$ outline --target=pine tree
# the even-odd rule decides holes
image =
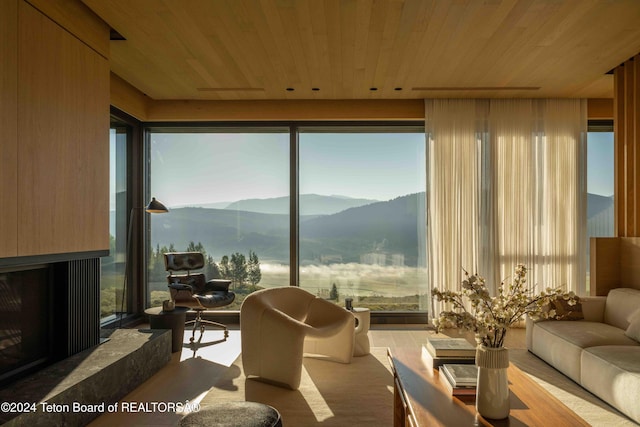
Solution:
[[[231,279],[234,285],[238,287],[242,287],[245,283],[247,279],[247,266],[246,259],[244,255],[238,252],[232,254],[230,260],[230,269]]]
[[[336,284],[334,283],[333,282],[332,287],[329,295],[329,299],[331,300],[338,301],[339,297],[339,296]]]
[[[149,264],[149,279],[152,281],[160,281],[164,280],[167,275],[164,263],[164,253],[171,252],[170,248],[174,245],[171,243],[169,250],[166,246],[160,247],[158,243],[155,253],[153,251]]]
[[[201,242],[198,242],[196,245],[194,241],[190,241],[186,249],[187,252],[201,252],[206,259],[206,250]]]
[[[208,255],[205,258],[205,264],[204,273],[206,278],[211,279],[220,278],[221,276],[220,271],[218,266],[214,261],[212,256]]]
[[[231,279],[231,269],[229,263],[229,257],[226,255],[224,255],[221,260],[219,267],[219,271],[221,279]]]
[[[261,276],[260,263],[258,257],[256,253],[250,250],[249,253],[249,259],[247,267],[248,281],[254,288],[261,280]]]

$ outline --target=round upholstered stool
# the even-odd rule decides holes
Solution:
[[[222,402],[215,406],[207,406],[202,408],[197,412],[193,412],[184,417],[180,422],[180,426],[185,427],[216,426],[214,427],[282,427],[282,421],[279,412],[274,408],[268,405],[254,402],[230,402],[224,403]]]

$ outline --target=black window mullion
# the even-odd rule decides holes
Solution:
[[[299,286],[299,188],[298,184],[299,180],[299,169],[298,146],[299,139],[297,126],[291,124],[290,129],[290,286]]]

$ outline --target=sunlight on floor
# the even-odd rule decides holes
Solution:
[[[226,341],[223,341],[223,335],[222,331],[212,330],[207,330],[200,341],[193,344],[188,343],[191,336],[190,331],[185,331],[183,348],[180,354],[180,362],[194,358],[203,358],[228,367],[232,365],[235,360],[240,354],[241,348],[240,331],[234,330],[229,330],[229,336]]]
[[[310,409],[318,422],[321,422],[333,418],[335,415],[327,403],[322,397],[322,394],[315,386],[313,390],[309,390],[301,387],[299,390]],[[313,381],[306,369],[303,366],[302,374],[303,380],[313,384]]]
[[[186,412],[156,411],[144,411],[145,403],[162,405],[175,403],[181,407],[192,408],[194,404],[200,403],[209,391],[239,356],[241,351],[240,330],[230,330],[228,339],[221,342],[224,334],[218,330],[206,330],[200,342],[194,345],[190,344],[191,331],[185,331],[183,349],[179,352],[173,353],[171,361],[156,374],[121,400],[118,412],[101,415],[88,426],[96,427],[120,425],[135,426],[140,425],[175,426]]]
[[[212,399],[215,392],[234,400],[247,393],[265,388],[263,383],[250,381],[246,383],[239,368],[234,363],[240,355],[241,343],[238,325],[233,325],[227,340],[220,342],[223,336],[220,330],[207,330],[199,344],[193,346],[188,343],[192,331],[185,331],[182,351],[173,354],[171,361],[156,374],[121,400],[119,412],[104,414],[89,424],[90,427],[133,426],[176,426],[185,412],[132,410],[122,411],[122,404],[128,403],[144,407],[144,403],[155,404],[178,403],[184,406],[188,401],[191,405]],[[584,417],[591,413],[598,417],[607,415],[607,420],[614,420],[617,426],[634,425],[623,416],[615,415],[615,411],[530,354],[526,349],[525,329],[514,329],[508,337],[508,346],[512,351],[512,362],[520,365],[521,369],[575,411]],[[308,410],[309,420],[313,416],[318,423],[332,425],[340,414],[323,395],[323,384],[315,382],[320,376],[312,377],[305,367],[302,381],[310,386],[288,394],[279,393],[299,403],[294,409],[296,416]],[[378,348],[420,347],[433,331],[423,325],[372,325],[369,335],[372,350]],[[393,387],[385,386],[385,391],[393,400]],[[239,389],[243,395],[233,395]]]

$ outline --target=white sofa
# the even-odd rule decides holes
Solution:
[[[535,321],[527,319],[526,337],[528,350],[536,355],[586,389],[623,413],[636,422],[640,423],[640,356],[640,343],[625,334],[630,330],[630,317],[640,309],[640,289],[618,288],[610,291],[606,297],[586,297],[581,299],[584,320],[555,320]],[[635,320],[633,329],[638,329]]]

